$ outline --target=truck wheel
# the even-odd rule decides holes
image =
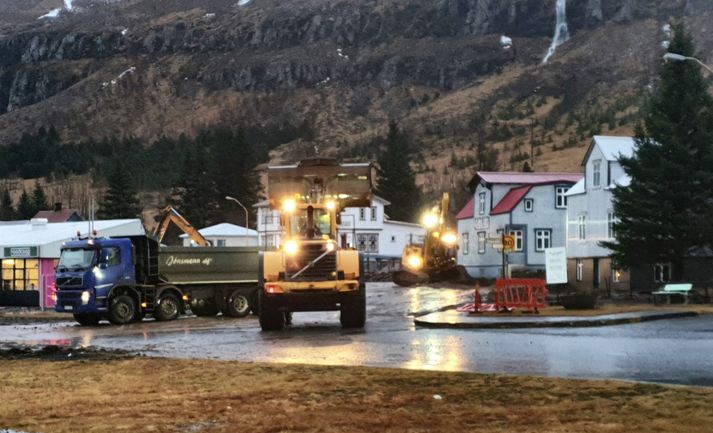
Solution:
[[[218,313],[218,309],[213,301],[208,299],[194,299],[190,304],[190,308],[193,313],[194,314],[199,317],[207,317],[214,316]]]
[[[285,316],[283,312],[278,311],[268,297],[264,295],[264,291],[259,289],[258,296],[260,309],[259,314],[259,320],[262,331],[277,331],[282,330],[285,324]]]
[[[344,296],[340,304],[340,321],[343,328],[363,328],[366,320],[366,291],[364,287],[361,287],[357,293]]]
[[[93,326],[98,324],[101,319],[101,314],[85,313],[87,314],[74,313],[73,315],[75,320],[82,326]]]
[[[175,320],[180,315],[180,302],[177,296],[173,293],[165,293],[160,298],[157,305],[154,310],[154,316],[157,321],[164,321]]]
[[[111,323],[117,325],[129,324],[134,318],[137,309],[134,301],[129,295],[120,295],[115,297],[111,300],[108,314],[108,318]]]
[[[248,295],[247,295],[237,290],[232,293],[227,301],[226,307],[224,311],[224,314],[231,317],[240,318],[247,316],[250,312],[250,303]]]

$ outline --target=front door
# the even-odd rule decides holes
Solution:
[[[594,257],[593,262],[593,285],[594,289],[599,289],[600,285],[600,278],[599,276],[600,272],[599,259]]]

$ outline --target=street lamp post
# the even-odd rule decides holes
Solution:
[[[711,73],[713,73],[713,68],[710,67],[697,58],[683,55],[675,53],[668,52],[664,54],[663,59],[667,61],[682,62],[691,60],[697,63],[703,67]]]
[[[246,247],[248,244],[248,236],[249,238],[248,232],[249,228],[248,217],[248,212],[245,206],[237,199],[231,196],[225,196],[225,199],[228,200],[236,202],[243,209],[245,213],[245,231],[246,229],[245,241]]]

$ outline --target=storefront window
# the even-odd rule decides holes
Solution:
[[[1,286],[2,290],[12,290],[16,291],[35,290],[39,290],[39,263],[38,259],[1,259],[2,282]]]

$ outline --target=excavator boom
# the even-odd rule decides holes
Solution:
[[[190,239],[200,246],[208,246],[210,245],[209,241],[198,232],[176,209],[171,206],[168,206],[162,210],[162,217],[153,234],[157,237],[158,241],[161,242],[172,222],[181,230],[190,237]]]

